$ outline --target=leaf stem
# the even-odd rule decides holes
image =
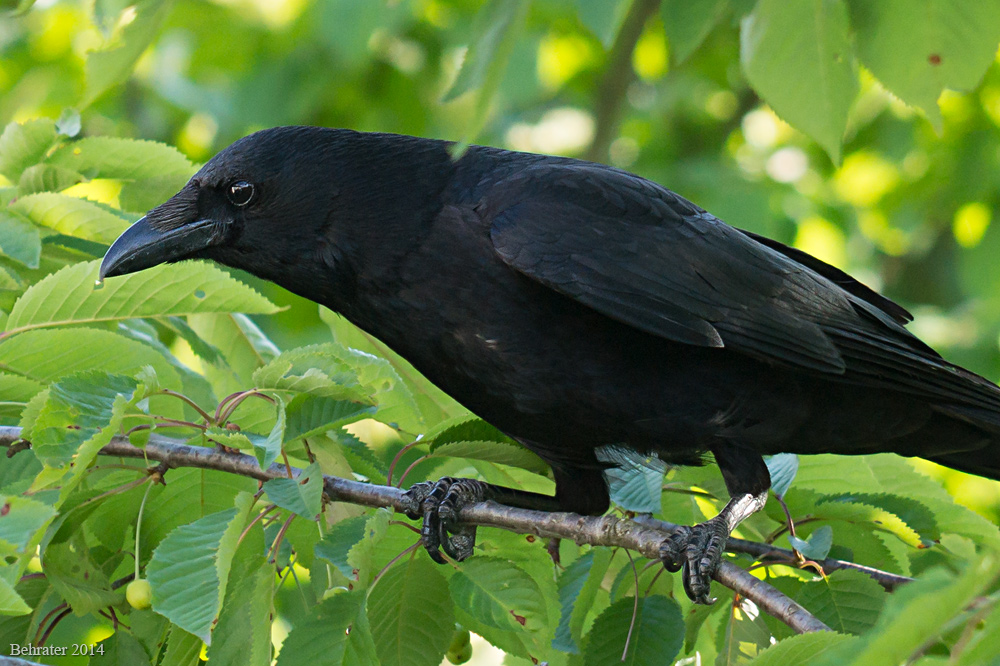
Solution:
[[[151,475],[146,480],[149,484],[145,492],[139,508],[137,519],[135,535],[135,555],[134,560],[135,568],[134,572],[135,580],[140,580],[140,543],[141,527],[145,504],[152,488],[155,484],[156,475]]]

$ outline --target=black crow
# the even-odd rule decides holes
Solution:
[[[472,551],[472,538],[452,518],[459,503],[489,498],[518,507],[600,514],[610,506],[601,450],[631,451],[673,464],[698,464],[711,451],[732,498],[717,517],[666,538],[660,553],[669,570],[683,569],[686,592],[696,601],[707,602],[710,581],[731,530],[764,505],[771,480],[762,455],[786,452],[855,454],[887,452],[920,457],[990,478],[1000,478],[1000,388],[944,359],[904,329],[910,313],[836,268],[781,243],[733,228],[670,190],[625,171],[578,160],[474,146],[453,160],[448,142],[396,135],[307,127],[281,127],[257,132],[232,144],[209,161],[180,192],[133,225],[110,247],[100,271],[106,278],[188,258],[207,258],[251,273],[332,309],[390,346],[466,407],[531,449],[551,465],[557,489],[554,498],[455,478],[411,488],[411,514],[424,517],[424,544],[437,560],[439,547],[460,560]]]

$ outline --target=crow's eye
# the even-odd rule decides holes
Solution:
[[[246,181],[241,180],[231,183],[227,190],[227,197],[232,204],[238,206],[243,206],[249,203],[253,197],[255,189],[253,185]]]

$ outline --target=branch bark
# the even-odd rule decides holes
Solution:
[[[650,559],[658,559],[660,545],[669,529],[677,527],[661,521],[642,523],[613,516],[589,517],[566,513],[550,513],[511,508],[491,502],[483,502],[464,507],[459,514],[460,521],[476,525],[496,527],[524,534],[570,539],[580,544],[621,547],[633,550]],[[213,448],[191,446],[163,436],[152,435],[144,448],[134,447],[125,436],[117,436],[101,451],[101,455],[158,461],[171,468],[190,467],[220,471],[252,478],[262,481],[299,475],[301,470],[276,464],[265,470],[260,468],[255,458],[245,454],[229,454]],[[733,563],[724,561],[713,578],[721,584],[755,603],[759,608],[785,623],[799,633],[829,630],[827,626],[794,601]],[[401,512],[403,491],[395,487],[374,485],[331,476],[324,476],[324,491],[331,500],[373,507],[389,507]],[[0,446],[13,447],[20,442],[21,428],[0,425]],[[765,544],[755,544],[756,547],[775,550]]]
[[[621,114],[622,104],[629,86],[634,79],[632,64],[632,55],[646,23],[659,8],[660,0],[634,0],[629,9],[616,36],[608,57],[607,64],[598,86],[594,109],[595,115],[595,134],[585,157],[590,161],[607,162],[609,158],[609,150],[616,134]]]

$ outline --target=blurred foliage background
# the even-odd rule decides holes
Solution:
[[[1000,377],[1000,225],[994,219],[1000,198],[1000,66],[995,61],[971,92],[946,92],[939,98],[940,128],[894,96],[861,67],[838,163],[817,143],[781,120],[752,90],[740,62],[740,21],[755,5],[749,0],[733,0],[698,44],[670,38],[669,11],[651,13],[623,67],[614,63],[616,38],[631,2],[538,0],[529,5],[485,114],[475,93],[442,101],[458,74],[481,4],[472,0],[184,0],[134,3],[130,0],[40,1],[0,18],[0,125],[40,117],[81,119],[81,134],[155,139],[178,147],[196,164],[250,131],[277,125],[306,124],[464,140],[522,150],[595,158],[660,182],[732,224],[788,242],[847,271],[913,311],[912,330],[950,359],[997,381]],[[314,305],[247,276],[241,276],[288,310],[256,321],[283,349],[329,338]],[[129,43],[129,31],[150,30],[152,42],[140,50],[134,72],[121,84],[99,89],[86,77],[89,51]],[[1000,518],[1000,484],[914,461],[939,478],[959,500],[995,522]],[[118,184],[97,180],[70,189],[70,193],[117,205]],[[609,94],[620,114],[608,110]]]

